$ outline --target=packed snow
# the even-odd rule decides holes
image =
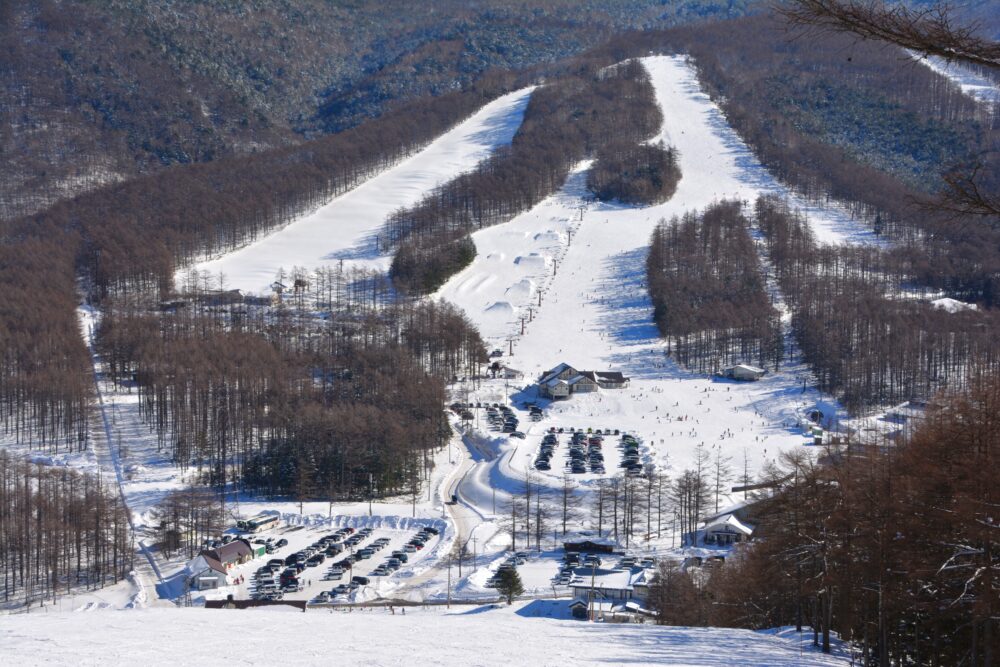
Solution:
[[[938,56],[924,56],[910,52],[912,56],[932,70],[946,77],[958,86],[964,94],[978,101],[991,105],[1000,103],[1000,87],[997,83],[965,66],[954,62],[949,62]]]
[[[315,211],[239,250],[195,265],[194,269],[215,279],[223,275],[225,288],[263,294],[274,281],[280,269],[289,271],[295,266],[310,270],[344,263],[345,267],[387,269],[391,257],[377,250],[376,236],[387,216],[395,210],[413,205],[436,186],[472,168],[495,148],[510,142],[519,127],[532,89],[525,88],[498,98],[417,153],[347,193],[334,199]],[[181,285],[190,269],[177,272],[176,281]]]
[[[248,664],[273,665],[357,664],[362,665],[469,665],[486,666],[581,664],[745,666],[777,667],[807,664],[821,666],[848,665],[849,655],[824,655],[811,648],[811,633],[756,633],[744,630],[708,628],[677,628],[648,625],[603,623],[569,620],[567,600],[537,600],[508,606],[500,605],[453,607],[373,609],[298,612],[289,607],[261,610],[151,609],[129,612],[107,611],[89,614],[34,614],[6,617],[0,627],[0,647],[19,665],[67,664],[216,665],[227,659]]]

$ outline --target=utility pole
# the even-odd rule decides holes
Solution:
[[[592,623],[595,619],[594,608],[594,595],[596,572],[596,561],[591,561],[592,577],[589,593],[589,619]]]
[[[477,538],[472,537],[474,556],[474,572],[478,571],[477,548]]]
[[[368,472],[369,482],[369,516],[372,516],[373,514],[372,504],[374,495],[373,480],[373,474]]]
[[[525,332],[525,317],[522,316],[520,319],[521,323],[521,327],[520,334],[521,335],[523,336]]]
[[[447,608],[450,609],[451,594],[451,559],[449,556],[448,565],[447,590],[446,605]]]

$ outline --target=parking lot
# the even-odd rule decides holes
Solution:
[[[237,598],[306,600],[316,603],[344,603],[374,599],[398,586],[401,579],[424,561],[440,541],[440,526],[413,524],[413,528],[402,528],[335,526],[331,523],[314,526],[287,526],[248,536],[251,542],[268,546],[270,553],[236,567],[230,573],[230,578],[237,580]]]
[[[645,473],[649,464],[643,464],[643,454],[640,450],[641,441],[633,435],[610,429],[585,429],[551,427],[542,437],[533,465],[536,470],[545,472],[552,471],[577,475],[587,474],[601,476],[622,473],[630,475],[639,475]],[[556,458],[556,451],[561,449],[564,453],[561,457]]]

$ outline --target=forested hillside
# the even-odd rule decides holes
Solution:
[[[473,5],[456,0],[437,1],[429,12],[423,4],[394,0],[386,2],[289,2],[282,0],[175,2],[164,0],[104,0],[89,2],[11,0],[0,5],[0,151],[6,158],[0,168],[0,219],[33,212],[59,198],[172,165],[199,162],[293,144],[319,134],[343,130],[382,113],[399,102],[428,94],[439,95],[468,85],[490,69],[517,69],[562,58],[601,42],[617,32],[742,13],[748,3],[695,0],[666,4],[652,0],[525,3],[519,0]]]

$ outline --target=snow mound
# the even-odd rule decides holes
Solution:
[[[511,303],[507,301],[497,301],[485,309],[485,312],[491,315],[508,315],[512,316],[515,312],[515,309]]]
[[[547,230],[536,234],[535,233],[534,240],[538,242],[546,242],[561,243],[563,239],[563,235],[553,230]]]
[[[536,293],[537,285],[532,279],[525,278],[507,288],[506,295],[514,299],[530,299]]]
[[[549,257],[536,253],[529,253],[531,254],[519,256],[515,258],[514,263],[525,268],[534,269],[545,269],[549,261]]]
[[[951,313],[953,313],[970,310],[974,311],[978,310],[978,306],[974,304],[970,304],[946,297],[934,300],[931,303],[934,308],[941,309]]]

